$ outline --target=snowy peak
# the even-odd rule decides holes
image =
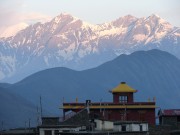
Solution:
[[[145,41],[149,36],[156,35],[156,33],[161,33],[154,37],[156,37],[157,38],[151,37],[151,38],[155,39],[159,39],[166,35],[167,31],[170,32],[173,27],[168,23],[157,15],[154,14],[146,18],[137,18],[131,15],[126,15],[128,16],[121,17],[116,20],[109,23],[105,23],[100,25],[94,25],[83,21],[78,18],[74,17],[71,15],[67,13],[61,13],[61,14],[52,19],[51,21],[46,23],[42,25],[38,24],[33,25],[33,28],[29,28],[31,29],[31,33],[38,33],[43,36],[43,33],[52,37],[54,35],[65,35],[69,34],[73,32],[78,33],[75,31],[79,31],[78,34],[81,31],[85,31],[83,32],[87,33],[91,32],[94,36],[95,35],[99,37],[103,36],[108,35],[114,36],[118,34],[126,34],[129,32],[134,35],[139,34],[145,34],[146,38],[142,40],[139,37],[134,39],[139,41],[137,42]]]
[[[146,18],[140,18],[135,20],[129,28],[131,28],[130,30],[130,34],[132,38],[130,39],[133,39],[132,42],[147,44],[151,42],[158,42],[168,34],[168,33],[172,31],[173,27],[172,25],[171,25],[167,22],[161,18],[157,15],[154,14]]]
[[[148,17],[146,18],[149,18],[151,20],[156,20],[161,19],[159,15],[155,14],[153,14]]]
[[[132,23],[137,20],[137,18],[131,15],[126,15],[128,16],[121,17],[116,20],[112,22],[113,25],[117,27],[122,27],[120,26],[125,27],[126,27],[130,25]]]
[[[172,34],[178,37],[180,37],[180,28],[174,28],[174,32],[173,30]]]
[[[121,17],[113,21],[96,25],[85,22],[67,13],[62,13],[54,18],[50,21],[45,23],[37,23],[26,28],[18,32],[15,36],[7,38],[0,39],[0,79],[2,79],[14,75],[19,71],[19,74],[28,72],[29,74],[43,69],[62,66],[73,69],[80,70],[95,67],[122,54],[129,54],[135,51],[140,50],[159,49],[167,51],[179,57],[180,45],[180,29],[173,26],[157,15],[152,15],[148,17],[139,18],[129,15]],[[37,64],[38,68],[34,68]]]
[[[151,42],[158,42],[169,33],[173,31],[174,27],[157,15],[153,14],[146,18],[137,18],[131,15],[127,15],[119,18],[111,22],[98,25],[94,25],[83,21],[67,13],[62,13],[57,16],[50,21],[43,24],[39,23],[30,26],[23,30],[14,37],[8,41],[14,45],[12,46],[21,46],[22,44],[29,45],[35,44],[36,48],[44,48],[44,44],[52,44],[47,46],[61,46],[63,48],[69,46],[69,44],[76,44],[76,48],[80,44],[87,46],[87,44],[92,44],[92,40],[96,47],[99,41],[96,40],[112,37],[118,40],[122,44],[147,44]]]
[[[65,23],[79,20],[78,18],[74,17],[71,15],[67,13],[61,13],[61,14],[52,19],[51,23],[52,22],[53,23],[57,23],[58,24],[63,22],[67,22]]]
[[[61,33],[65,34],[65,33],[79,29],[81,26],[82,28],[83,22],[78,18],[74,17],[69,14],[65,13],[63,13],[59,15],[54,18],[49,22],[45,24],[45,28],[46,26],[49,30],[51,34],[52,33],[55,35],[59,35]]]
[[[145,20],[146,22],[150,22],[156,24],[169,24],[170,25],[168,22],[159,16],[155,14],[152,14],[152,15],[146,18]]]

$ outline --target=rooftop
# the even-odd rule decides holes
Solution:
[[[160,110],[160,114],[158,115],[160,115],[163,116],[161,115],[166,116],[180,116],[180,109],[168,109],[164,110]]]
[[[127,92],[136,92],[138,91],[134,89],[127,85],[126,82],[121,82],[118,86],[111,90],[113,91],[110,92],[114,93]]]

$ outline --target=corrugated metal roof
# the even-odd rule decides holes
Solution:
[[[161,110],[161,115],[168,116],[180,116],[180,109],[168,109],[164,110]]]

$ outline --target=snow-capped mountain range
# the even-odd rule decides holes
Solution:
[[[37,23],[26,28],[20,31],[14,36],[4,38],[0,38],[0,80],[3,81],[14,82],[26,76],[43,69],[61,66],[67,67],[73,69],[79,70],[91,68],[110,60],[122,54],[129,54],[138,50],[148,50],[156,48],[169,52],[180,58],[180,28],[174,27],[163,19],[154,14],[145,18],[139,18],[129,15],[119,18],[111,22],[95,25],[83,21],[66,13],[63,13],[48,22],[44,23]]]

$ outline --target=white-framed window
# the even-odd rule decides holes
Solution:
[[[119,102],[123,103],[127,103],[128,99],[128,97],[126,96],[119,96]]]

